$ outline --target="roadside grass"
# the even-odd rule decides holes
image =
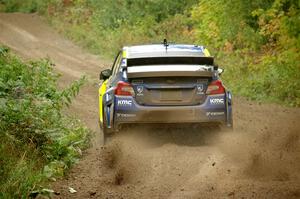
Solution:
[[[49,1],[31,0],[21,0],[23,1],[17,0],[0,0],[0,7],[2,8],[0,11],[9,12],[14,12],[19,11],[17,12],[31,13],[36,12],[42,9],[43,7],[44,9],[46,8]]]
[[[82,122],[77,119],[67,116],[62,112],[63,108],[69,105],[74,97],[78,94],[80,88],[86,81],[85,77],[73,82],[69,87],[59,91],[57,83],[59,76],[53,70],[52,63],[48,60],[43,60],[25,63],[10,52],[8,48],[4,47],[0,47],[0,155],[0,198],[28,198],[30,194],[49,193],[46,189],[49,180],[55,180],[56,177],[64,175],[65,171],[78,161],[82,153],[81,151],[89,146],[90,134],[90,130],[84,126]]]
[[[45,182],[41,169],[43,164],[43,160],[39,160],[40,158],[35,154],[36,152],[24,146],[22,148],[18,147],[12,146],[11,141],[1,141],[0,157],[1,163],[1,168],[0,193],[0,198],[25,198],[29,196],[31,190],[39,189],[39,186],[43,186]]]

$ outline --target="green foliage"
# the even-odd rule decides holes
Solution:
[[[237,0],[227,1],[214,0],[210,1],[200,1],[198,5],[192,11],[192,20],[194,24],[197,42],[206,44],[217,55],[217,59],[227,68],[224,78],[229,87],[237,94],[261,101],[270,101],[282,103],[292,106],[300,106],[300,61],[300,36],[299,38],[300,31],[299,16],[300,18],[299,2],[290,0],[261,1]]]
[[[4,11],[7,12],[20,12],[31,13],[36,12],[41,10],[45,10],[48,2],[51,2],[47,0],[46,1],[32,0],[21,0],[23,1],[17,0],[1,0],[0,3],[4,5]]]
[[[166,37],[173,41],[184,42],[190,41],[191,34],[189,34],[190,30],[188,17],[189,13],[188,11],[197,0],[189,0],[185,1],[175,0],[147,0],[145,1],[135,0],[113,1],[103,0],[90,0],[86,1],[72,1],[72,3],[60,5],[53,3],[48,3],[48,10],[45,14],[56,28],[80,44],[94,52],[112,58],[122,45],[130,45],[139,43],[160,42]],[[177,36],[183,32],[188,34],[182,34],[182,38]]]
[[[262,2],[258,0],[257,1],[245,0],[235,0],[229,1],[214,0],[210,1],[200,1],[198,5],[194,7],[192,14],[192,18],[195,24],[196,29],[197,41],[206,45],[214,48],[215,51],[219,51],[225,44],[230,44],[232,49],[240,49],[249,48],[253,50],[257,49],[264,41],[262,37],[256,33],[258,25],[256,17],[253,17],[251,13],[254,10],[261,7],[266,7],[270,5],[269,1]]]
[[[90,4],[94,11],[93,19],[95,23],[105,29],[116,29],[125,24],[130,26],[138,24],[143,23],[145,19],[150,20],[156,23],[160,23],[170,16],[173,16],[177,14],[183,14],[186,8],[191,6],[197,0],[178,1],[180,0],[154,0],[156,1],[148,0],[143,1],[137,0],[111,1],[104,0],[89,0]],[[152,19],[146,19],[150,17]]]
[[[43,60],[35,62],[25,63],[16,57],[10,54],[7,49],[1,47],[0,50],[0,88],[0,160],[0,193],[4,194],[3,197],[27,197],[29,192],[36,189],[37,184],[41,183],[47,178],[53,177],[63,174],[65,170],[78,160],[82,149],[88,145],[89,139],[89,130],[83,126],[81,122],[73,118],[68,117],[62,114],[62,109],[71,103],[71,99],[79,92],[79,88],[85,81],[84,77],[74,83],[62,91],[57,89],[57,81],[59,76],[53,72],[53,67],[49,60]]]

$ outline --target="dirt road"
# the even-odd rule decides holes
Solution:
[[[83,74],[88,75],[91,79],[74,102],[68,113],[75,115],[85,122],[90,128],[96,132],[92,147],[84,153],[82,160],[74,167],[66,177],[52,184],[52,188],[59,193],[55,198],[300,198],[300,109],[286,108],[270,104],[259,104],[235,97],[234,106],[234,113],[235,133],[215,133],[207,130],[163,128],[139,127],[120,134],[105,148],[99,147],[99,140],[97,122],[97,79],[99,71],[109,64],[96,56],[88,54],[72,43],[53,31],[42,19],[35,15],[15,14],[0,14],[0,42],[10,47],[17,53],[25,58],[36,58],[49,57],[56,65],[56,69],[63,75],[61,79],[61,86],[65,86],[71,81],[77,79]],[[68,187],[74,188],[78,193],[69,193]]]

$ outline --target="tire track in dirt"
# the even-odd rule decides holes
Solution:
[[[208,129],[199,130],[192,128],[156,128],[143,126],[128,130],[116,136],[114,140],[105,148],[99,147],[99,140],[97,122],[97,77],[100,70],[108,63],[96,56],[88,54],[75,45],[58,35],[37,15],[17,14],[6,14],[0,13],[0,42],[10,47],[17,53],[27,59],[49,57],[55,64],[56,70],[63,74],[59,83],[63,86],[85,74],[89,76],[89,83],[82,90],[70,108],[67,112],[78,117],[96,132],[92,147],[84,153],[83,158],[70,172],[66,177],[52,184],[52,188],[61,193],[57,198],[244,198],[300,198],[300,108],[286,108],[270,104],[260,104],[248,101],[237,97],[234,102],[234,111],[235,133],[215,133]],[[72,194],[68,192],[68,186],[75,188],[79,192]]]

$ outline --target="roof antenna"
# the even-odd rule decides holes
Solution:
[[[165,46],[167,52],[167,50],[169,45],[166,38],[163,40],[164,47]]]

